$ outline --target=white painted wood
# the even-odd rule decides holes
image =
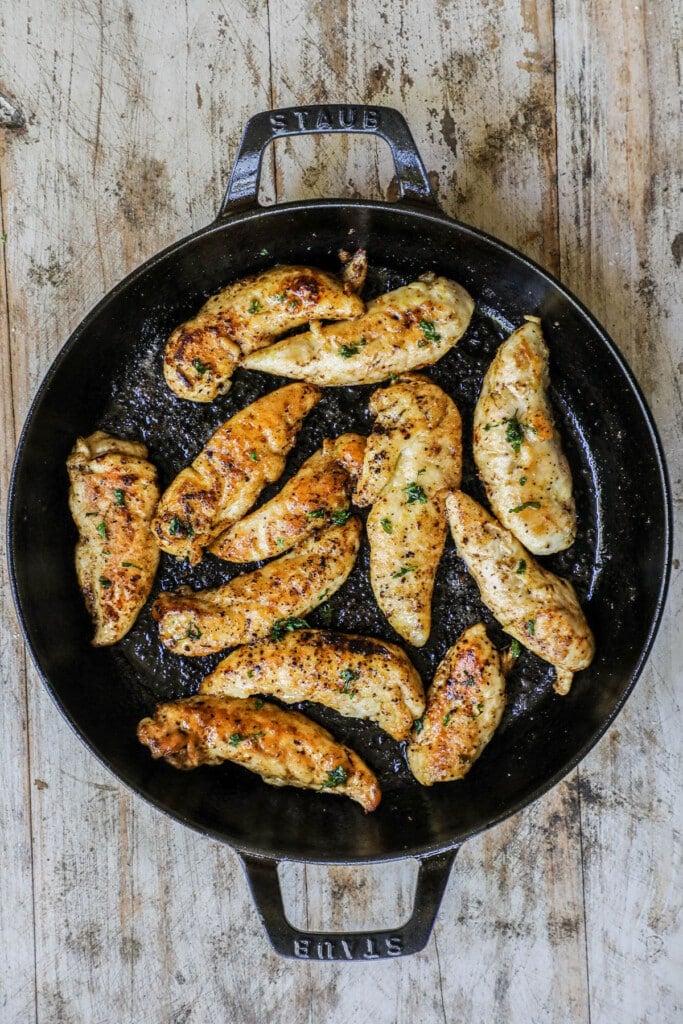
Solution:
[[[683,256],[679,98],[675,61],[682,28],[676,4],[558,1],[541,2],[409,0],[324,4],[286,0],[200,1],[164,11],[138,0],[124,4],[12,2],[0,16],[1,84],[18,100],[28,124],[25,133],[0,135],[0,195],[7,267],[0,279],[0,385],[3,397],[2,479],[7,483],[15,432],[54,354],[94,302],[145,257],[213,218],[246,117],[271,105],[329,101],[395,104],[406,113],[444,209],[518,246],[562,277],[612,331],[651,400],[671,459],[672,479],[681,495],[680,266]],[[249,1024],[257,1020],[449,1024],[481,1019],[589,1024],[671,1023],[681,1016],[680,813],[681,572],[677,563],[666,619],[647,670],[617,724],[576,773],[530,809],[463,847],[433,937],[424,953],[408,960],[361,965],[291,963],[268,948],[235,853],[168,820],[127,792],[96,763],[62,721],[32,670],[24,687],[23,656],[4,578],[1,598],[3,714],[0,900],[0,1021],[197,1024],[214,1018]],[[364,870],[286,867],[282,883],[292,918],[306,927],[388,925],[407,915],[412,901],[414,866],[393,864]],[[385,195],[393,173],[387,152],[370,140],[283,141],[264,172],[263,201],[314,195]]]

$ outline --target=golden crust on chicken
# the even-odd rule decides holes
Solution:
[[[67,468],[70,480],[69,506],[79,534],[75,555],[77,578],[95,628],[93,643],[97,647],[116,643],[130,630],[150,593],[159,560],[159,551],[149,525],[159,496],[156,468],[147,460],[147,448],[142,443],[118,439],[98,430],[88,437],[78,439],[67,460]]]
[[[216,765],[228,760],[260,775],[267,784],[275,786],[293,786],[330,794],[347,796],[359,803],[366,812],[375,810],[382,797],[375,775],[354,751],[334,739],[329,732],[303,715],[261,700],[199,695],[158,706],[154,716],[143,719],[137,727],[138,740],[149,748],[154,758],[163,758],[174,767],[187,770],[203,765]]]
[[[215,432],[191,465],[183,469],[163,494],[155,514],[152,527],[162,550],[179,558],[188,558],[191,564],[199,563],[203,551],[218,535],[248,512],[266,485],[278,479],[283,472],[287,456],[294,444],[305,417],[322,396],[320,390],[308,384],[292,384],[269,393],[238,412]]]
[[[439,665],[427,695],[427,708],[423,718],[416,723],[407,748],[408,763],[415,778],[424,786],[462,779],[490,741],[501,720],[505,706],[505,680],[498,653],[489,640],[483,623],[479,623],[466,630],[449,650]]]
[[[204,304],[196,316],[177,327],[168,339],[164,359],[164,376],[170,388],[180,397],[199,402],[209,402],[229,389],[233,372],[242,357],[272,343],[279,335],[315,320],[332,320],[358,317],[364,312],[364,305],[353,290],[360,268],[355,262],[349,283],[321,270],[303,266],[278,266],[228,285]]]
[[[408,738],[413,721],[423,714],[425,705],[423,688],[419,674],[403,651],[395,645],[365,636],[303,629],[287,633],[279,640],[267,640],[238,648],[228,655],[201,684],[200,693],[240,697],[258,694],[272,696],[288,704],[309,701],[325,704],[345,716],[372,720],[398,741]]]

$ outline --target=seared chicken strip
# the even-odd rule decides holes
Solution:
[[[435,363],[455,345],[467,329],[474,307],[473,300],[460,285],[446,278],[427,273],[417,281],[382,295],[368,303],[366,313],[358,319],[324,326],[313,322],[310,332],[300,333],[245,357],[242,361],[243,366],[281,376],[312,382],[324,387],[377,383],[397,374]]]
[[[236,649],[227,656],[201,684],[200,693],[240,697],[261,694],[273,696],[285,703],[308,701],[324,704],[345,716],[372,720],[398,741],[407,739],[414,720],[423,715],[425,704],[423,687],[418,673],[404,652],[395,645],[365,636],[342,634],[319,630],[287,632],[280,641],[269,640]]]
[[[454,491],[446,497],[446,507],[451,530],[458,552],[479,587],[482,599],[507,633],[556,669],[555,691],[563,695],[569,691],[574,673],[586,668],[592,661],[595,648],[593,636],[584,616],[572,584],[539,565],[517,539],[474,500],[462,492]]]
[[[416,375],[405,375],[389,387],[375,391],[368,406],[376,419],[372,434],[368,438],[362,472],[354,501],[359,505],[374,503],[366,524],[370,547],[370,575],[372,588],[379,606],[394,629],[412,645],[419,647],[426,643],[431,629],[431,604],[436,572],[444,547],[447,531],[444,509],[445,490],[460,485],[462,461],[460,413],[450,397],[427,378]]]
[[[242,575],[217,588],[197,591],[161,592],[153,607],[153,613],[159,624],[159,636],[164,645],[178,654],[200,656],[264,638],[280,623],[306,615],[341,587],[352,570],[360,545],[363,524],[355,516],[343,525],[332,526],[309,538],[296,548],[259,569]]]
[[[199,695],[158,706],[154,717],[145,718],[138,725],[137,738],[149,748],[154,758],[162,757],[174,767],[187,770],[203,765],[215,765],[225,761],[234,762],[260,775],[266,783],[277,787],[289,785],[349,797],[357,802],[367,811],[375,810],[382,798],[376,777],[354,751],[334,740],[330,733],[303,715],[259,700]]]
[[[92,644],[99,646],[114,644],[130,630],[149,595],[159,560],[159,552],[150,528],[151,517],[159,497],[156,468],[147,460],[147,449],[144,444],[115,438],[99,430],[86,438],[79,438],[66,462],[70,481],[69,506],[79,534],[75,555],[77,578],[95,628]]]
[[[459,780],[468,772],[491,739],[501,720],[505,706],[505,680],[498,653],[489,640],[483,623],[479,623],[466,630],[449,650],[438,667],[427,696],[427,709],[423,719],[416,724],[407,749],[408,763],[415,778],[425,786],[440,782]]]
[[[320,390],[311,385],[293,384],[271,392],[240,411],[217,430],[191,465],[180,472],[161,497],[152,525],[160,547],[177,558],[188,558],[192,565],[201,560],[203,548],[250,509],[266,485],[278,479],[305,417],[322,396]]]
[[[474,416],[473,454],[491,506],[498,519],[534,554],[543,555],[563,550],[574,542],[576,531],[576,516],[570,468],[563,452],[547,393],[549,382],[548,362],[549,354],[537,317],[526,317],[527,323],[514,332],[499,348],[486,374]]]
[[[177,327],[168,339],[164,361],[164,374],[169,387],[180,397],[199,402],[209,402],[229,389],[231,377],[241,357],[272,343],[275,338],[289,330],[319,319],[332,320],[358,317],[364,312],[364,304],[353,291],[352,283],[344,283],[332,275],[317,269],[301,266],[279,266],[229,285],[209,299],[195,317]]]
[[[351,490],[361,468],[366,439],[362,435],[348,434],[324,442],[323,447],[307,460],[276,496],[257,510],[236,523],[214,541],[210,549],[216,556],[235,562],[248,562],[270,558],[292,548],[325,524],[347,518]]]

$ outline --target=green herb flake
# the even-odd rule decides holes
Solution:
[[[269,251],[265,248],[264,248],[260,250],[259,255],[263,257],[265,257],[269,255]]]
[[[298,299],[294,298],[289,301],[287,308],[291,312],[295,312],[300,308],[300,303]]]
[[[428,499],[424,489],[420,485],[414,482],[401,489],[406,495],[408,504],[412,504],[418,502],[421,504],[426,504]]]
[[[329,603],[325,603],[318,609],[320,620],[323,627],[328,628],[332,625],[333,610]]]
[[[308,518],[316,520],[323,519],[325,514],[325,510],[321,508],[319,509],[313,510],[307,513]]]
[[[523,476],[519,479],[519,483],[522,487],[526,484],[527,480],[527,476]]]
[[[142,567],[134,563],[127,561],[121,563],[122,567],[129,568],[133,568],[143,572]]]
[[[519,513],[527,508],[531,508],[538,509],[542,506],[540,501],[527,501],[516,507],[507,510],[511,513]]]
[[[341,764],[339,765],[332,770],[327,772],[327,777],[325,781],[323,781],[321,788],[335,788],[347,782],[348,774]]]
[[[275,640],[281,640],[287,632],[292,632],[299,629],[310,628],[308,623],[304,618],[289,617],[291,618],[278,619],[274,624],[271,631],[271,637]]]
[[[108,537],[106,524],[103,519],[101,522],[97,524],[96,529],[97,533],[104,539]]]
[[[260,458],[258,454],[255,450],[251,450],[250,452],[249,450],[248,456],[251,461],[256,462],[260,461]]]
[[[360,677],[360,672],[347,668],[342,670],[341,670],[339,674],[344,683],[344,685],[341,692],[348,695],[352,696],[356,693],[351,688],[350,684]]]
[[[253,299],[249,306],[248,311],[250,314],[254,314],[258,313],[261,309],[261,305],[259,299]]]
[[[476,685],[474,677],[468,674],[464,678],[462,681],[462,685],[466,687],[472,687]]]
[[[416,735],[420,735],[422,733],[424,726],[424,718],[420,718],[413,721],[413,727]]]
[[[247,671],[247,676],[249,679],[253,678],[254,674],[253,668]]]
[[[197,357],[192,361],[192,365],[194,369],[199,376],[203,376],[208,370],[208,366],[200,361]]]
[[[185,635],[187,640],[188,639],[195,641],[200,639],[202,635],[202,631],[196,627],[189,625]]]
[[[262,698],[256,698],[253,703],[253,707],[255,710],[259,710],[263,707],[265,702]]]
[[[331,518],[334,525],[340,526],[345,524],[351,515],[351,510],[347,508],[338,510],[333,513]]]
[[[449,711],[444,716],[442,722],[443,726],[446,727],[448,726],[454,714],[454,711]]]
[[[229,742],[231,746],[236,747],[243,741],[245,737],[238,732],[232,733],[229,738]]]
[[[393,525],[390,519],[385,517],[381,520],[380,524],[385,533],[389,534],[393,534]]]
[[[516,573],[521,575],[526,571],[527,565],[525,559],[520,559],[516,569]]]
[[[278,549],[283,550],[285,545],[285,540],[282,538],[277,538],[275,543],[278,548]]]
[[[114,489],[114,500],[116,506],[125,506],[125,490],[116,488],[118,489]]]
[[[441,339],[441,335],[436,330],[434,322],[422,318],[419,325],[426,341],[431,343],[438,344]]]
[[[365,339],[361,339],[359,342],[351,345],[342,345],[339,350],[339,354],[344,358],[349,358],[355,356],[359,353],[361,347],[366,343]]]
[[[531,619],[527,621],[526,626],[527,631],[530,636],[535,636],[535,619]]]
[[[253,740],[257,740],[265,736],[265,732],[261,730],[253,733],[250,735],[249,739]]]
[[[285,301],[287,297],[286,291],[281,293],[277,294],[274,297],[277,302],[281,303]]]
[[[520,656],[521,650],[521,645],[518,640],[513,638],[510,648],[509,648],[511,656],[516,659]]]
[[[408,565],[402,567],[398,570],[390,575],[395,579],[401,578],[410,573],[415,571],[417,567],[416,565]]]
[[[169,533],[173,536],[183,536],[192,537],[194,533],[193,529],[190,523],[185,522],[174,516],[169,523]]]
[[[6,244],[8,240],[8,237],[6,233],[2,233],[0,236],[0,241],[4,244]]]
[[[111,588],[112,584],[111,580],[103,576],[99,576],[99,581],[100,585],[104,588]]]
[[[519,420],[517,416],[517,411],[511,417],[505,420],[506,428],[506,440],[512,447],[517,455],[524,440],[524,426]]]
[[[478,703],[473,711],[472,716],[474,718],[478,718],[482,714],[484,707],[484,703]]]

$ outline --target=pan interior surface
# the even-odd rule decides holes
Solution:
[[[28,645],[55,700],[86,743],[119,778],[179,820],[250,852],[320,861],[385,859],[452,845],[522,807],[568,771],[607,727],[637,678],[659,622],[669,559],[669,512],[665,476],[657,441],[637,389],[599,328],[561,288],[533,265],[486,237],[435,214],[383,204],[325,202],[270,208],[217,224],[154,258],[111,293],[78,329],[56,361],[35,401],[20,444],[11,496],[10,545],[13,585]],[[300,706],[363,756],[378,774],[384,795],[379,810],[367,816],[349,800],[266,786],[259,778],[232,764],[182,773],[152,759],[135,737],[136,724],[160,701],[191,694],[219,658],[184,659],[161,648],[148,604],[129,636],[113,648],[96,650],[72,565],[76,533],[68,511],[65,461],[76,437],[100,429],[146,442],[164,486],[194,457],[214,430],[240,408],[286,381],[239,370],[229,393],[208,406],[176,399],[162,380],[162,355],[167,334],[226,282],[278,263],[304,263],[336,270],[338,249],[366,248],[370,266],[366,298],[432,270],[463,283],[478,304],[471,326],[457,347],[427,373],[454,398],[463,416],[464,490],[483,499],[471,457],[471,418],[483,375],[500,341],[529,313],[540,315],[551,353],[552,402],[575,481],[580,530],[574,546],[544,563],[574,582],[597,640],[597,658],[562,699],[552,692],[553,669],[524,651],[508,679],[508,705],[501,728],[464,781],[424,788],[407,771],[403,748],[370,724],[348,719],[315,705]],[[449,538],[436,583],[431,641],[420,651],[406,648],[428,685],[439,661],[464,628],[483,618],[495,643],[504,648],[510,642],[485,609]],[[307,420],[281,480],[263,494],[270,498],[327,436],[372,429],[366,404],[373,387],[329,389]],[[310,625],[398,640],[377,608],[368,583],[367,543],[346,586],[309,618]],[[164,555],[153,593],[180,584],[215,585],[244,570],[208,556],[194,570]]]

